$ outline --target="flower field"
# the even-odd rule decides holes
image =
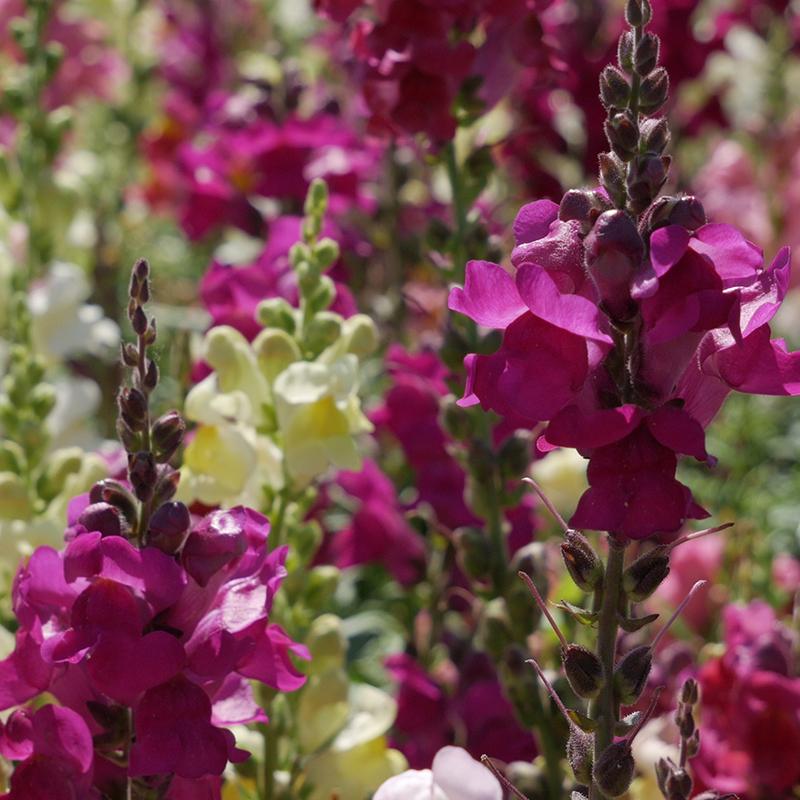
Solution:
[[[0,0],[0,799],[31,800],[795,800],[800,797],[800,280],[791,268],[800,232],[800,3],[783,0]]]

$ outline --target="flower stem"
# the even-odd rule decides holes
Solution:
[[[596,764],[603,751],[614,741],[614,728],[619,716],[619,707],[615,697],[613,680],[620,601],[625,549],[614,538],[612,533],[609,537],[609,551],[603,588],[603,594],[598,625],[598,639],[597,654],[603,668],[604,679],[602,687],[595,703],[594,716],[599,725],[595,733],[594,750],[594,759]],[[605,796],[597,785],[593,782],[590,791],[590,800],[605,800]]]
[[[537,691],[533,693],[532,704],[538,720],[542,720],[535,728],[536,738],[541,749],[544,760],[547,791],[546,797],[550,800],[563,800],[563,777],[561,764],[563,756],[562,748],[555,734],[555,728],[550,719],[550,705],[542,703],[540,693]]]
[[[464,189],[457,162],[454,143],[450,141],[445,149],[445,162],[450,183],[452,196],[453,209],[455,220],[455,232],[452,256],[451,278],[458,281],[463,279],[467,257],[466,235],[467,231],[467,210],[464,195]]]

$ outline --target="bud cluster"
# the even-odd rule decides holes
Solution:
[[[671,158],[663,154],[671,136],[666,118],[647,118],[660,110],[667,101],[669,90],[669,78],[664,67],[658,66],[660,43],[658,36],[645,30],[653,14],[649,0],[627,0],[626,19],[632,29],[623,33],[619,41],[617,66],[608,65],[600,75],[600,98],[608,113],[604,129],[612,151],[600,155],[601,179],[614,206],[638,215],[652,203],[666,180]]]
[[[170,502],[178,489],[179,473],[168,464],[183,441],[186,427],[180,414],[173,409],[151,422],[150,399],[159,382],[158,366],[147,352],[157,339],[156,320],[147,316],[143,306],[150,300],[149,265],[143,258],[133,266],[128,293],[128,317],[137,339],[136,343],[123,343],[121,351],[122,363],[131,370],[131,384],[119,391],[117,429],[120,439],[128,454],[128,473],[130,488],[117,481],[108,479],[97,483],[90,492],[90,504],[78,520],[90,530],[98,530],[107,535],[135,536],[141,545],[148,543],[173,554],[179,549],[190,526],[189,510],[181,503]]]

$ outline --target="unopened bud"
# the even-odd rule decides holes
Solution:
[[[566,676],[574,692],[580,697],[587,699],[592,699],[598,695],[603,683],[603,670],[602,665],[597,656],[586,648],[575,644],[571,644],[562,651],[562,662]]]
[[[652,17],[652,9],[649,0],[626,0],[625,17],[627,23],[632,27],[643,27],[649,24]]]
[[[158,384],[159,378],[159,371],[155,361],[149,359],[146,372],[144,379],[144,389],[149,392],[154,391]]]
[[[492,550],[486,535],[480,529],[468,527],[459,529],[455,536],[456,548],[459,558],[459,562],[466,575],[476,581],[482,581],[488,578],[491,565]]]
[[[645,687],[652,665],[652,649],[647,646],[639,646],[630,651],[617,663],[614,673],[614,683],[616,696],[622,705],[633,705],[640,697]]]
[[[517,431],[508,437],[501,446],[497,456],[502,477],[509,479],[516,479],[525,473],[531,463],[531,435],[524,431]]]
[[[329,193],[327,185],[325,181],[319,178],[315,178],[310,185],[305,202],[304,211],[305,215],[321,216],[325,213],[327,206]]]
[[[582,222],[587,222],[594,207],[592,192],[584,190],[571,189],[566,192],[562,198],[559,208],[559,219],[565,221],[576,220]]]
[[[700,227],[706,224],[707,218],[702,204],[699,199],[693,196],[685,196],[677,199],[668,217],[668,224],[673,224],[680,225],[691,231],[695,231]]]
[[[493,479],[495,467],[495,457],[491,447],[481,440],[477,439],[470,444],[468,462],[472,474],[479,484],[485,485]]]
[[[693,706],[697,704],[699,700],[699,686],[696,680],[692,678],[688,678],[684,683],[681,689],[680,700],[682,703]]]
[[[691,736],[687,741],[686,750],[687,748],[687,757],[691,759],[697,756],[700,750],[700,734],[699,730],[695,730]]]
[[[688,773],[683,769],[678,767],[670,771],[669,775],[666,777],[665,786],[668,798],[677,798],[688,799],[691,793],[693,786],[692,780]]]
[[[577,531],[569,530],[561,547],[562,556],[567,569],[576,585],[584,592],[593,592],[602,585],[604,570],[602,563],[586,538]]]
[[[442,402],[441,420],[444,430],[454,439],[463,441],[467,439],[475,433],[475,425],[473,415],[466,409],[458,405],[455,399],[452,395],[448,395]]]
[[[342,334],[342,319],[340,315],[326,311],[322,311],[315,315],[307,327],[305,342],[314,352],[320,352],[338,340]]]
[[[147,317],[143,309],[140,305],[136,305],[130,321],[133,329],[137,335],[141,336],[146,332],[148,324]]]
[[[119,509],[131,527],[138,517],[137,502],[131,492],[119,482],[112,479],[104,479],[94,484],[89,493],[89,499],[92,504],[107,503],[112,505]]]
[[[330,669],[341,667],[344,662],[347,651],[347,639],[344,633],[341,619],[333,614],[325,614],[316,618],[313,622],[306,638],[306,642],[311,654],[310,666],[312,673],[320,674]]]
[[[158,467],[158,477],[153,495],[153,507],[157,508],[162,504],[171,500],[176,494],[180,478],[180,472],[165,464]]]
[[[124,365],[132,368],[137,366],[138,362],[138,350],[136,346],[130,343],[123,343],[121,346],[121,360]]]
[[[669,142],[670,138],[670,134],[669,123],[666,117],[650,119],[643,120],[640,126],[643,149],[646,153],[651,153],[657,155],[661,155]]]
[[[327,269],[339,258],[340,252],[339,244],[333,239],[327,237],[320,240],[313,248],[314,255],[322,268]]]
[[[362,359],[371,355],[377,350],[379,343],[379,335],[374,321],[368,316],[364,314],[356,314],[344,321],[344,335],[347,341],[347,351]]]
[[[309,306],[313,312],[323,311],[329,308],[333,302],[336,296],[336,288],[332,279],[326,274],[314,279],[316,286],[309,300]]]
[[[605,795],[609,797],[618,797],[624,795],[628,790],[633,779],[635,770],[635,764],[628,741],[624,740],[610,744],[600,756],[593,768],[592,774],[595,782]]]
[[[606,312],[614,319],[627,320],[633,312],[631,296],[631,281],[644,256],[644,245],[633,218],[625,211],[615,210],[602,213],[585,241],[586,263],[587,272],[595,284]]]
[[[670,570],[669,552],[666,547],[660,546],[649,551],[640,556],[627,567],[623,575],[623,589],[628,597],[633,602],[641,602],[650,597],[668,575]]]
[[[142,392],[135,388],[126,387],[120,390],[118,397],[118,403],[122,417],[125,423],[132,431],[137,432],[142,430],[145,421],[147,417],[148,407],[147,399]]]
[[[172,410],[159,417],[152,426],[152,445],[155,458],[160,463],[166,463],[174,454],[182,442],[186,431],[186,425],[179,412]]]
[[[651,114],[661,108],[668,98],[669,92],[669,79],[667,71],[662,67],[658,67],[642,79],[640,88],[639,107],[642,112],[647,114]]]
[[[627,106],[630,96],[630,85],[622,72],[612,65],[607,65],[600,74],[600,97],[602,104],[608,108],[617,108],[621,109]]]
[[[508,612],[505,601],[501,598],[494,598],[486,604],[480,623],[478,634],[482,649],[495,661],[501,660],[507,647],[513,642]]]
[[[151,452],[139,451],[129,457],[129,478],[138,499],[145,503],[152,498],[158,475],[155,461]]]
[[[617,57],[619,68],[628,74],[632,74],[634,70],[634,47],[635,39],[632,31],[626,31],[620,36],[618,44]]]
[[[141,438],[140,434],[132,430],[121,416],[116,422],[116,432],[126,451],[130,453],[138,450],[141,445]]]
[[[104,536],[125,536],[131,528],[119,508],[106,502],[99,502],[88,505],[80,515],[77,521],[90,532],[99,532]]]
[[[621,112],[615,114],[605,122],[604,129],[610,145],[614,153],[623,161],[628,161],[636,154],[639,142],[639,127],[636,121],[632,119],[630,112]]]
[[[671,160],[669,156],[658,156],[650,154],[634,160],[627,178],[627,192],[632,210],[636,213],[642,213],[653,201],[666,181],[669,167]]]
[[[288,333],[294,333],[295,327],[294,310],[290,304],[283,298],[269,298],[260,302],[257,308],[256,315],[259,323],[266,328],[277,328],[285,331]]]
[[[567,744],[567,753],[568,761],[577,781],[581,784],[588,785],[592,783],[593,753],[593,736],[572,725]]]
[[[634,57],[634,64],[636,71],[639,75],[645,76],[651,73],[657,65],[659,56],[660,44],[659,37],[652,33],[646,32],[641,38],[635,50]]]
[[[252,347],[256,355],[259,367],[266,378],[271,382],[289,366],[302,358],[298,345],[286,331],[275,328],[269,328],[262,331],[253,342]]]
[[[627,171],[624,163],[613,153],[599,153],[598,158],[601,182],[615,207],[619,208],[624,207],[627,198],[626,183]]]
[[[168,554],[174,554],[179,550],[185,539],[191,526],[191,516],[186,505],[180,502],[168,502],[162,504],[154,513],[150,519],[148,535],[148,543]]]

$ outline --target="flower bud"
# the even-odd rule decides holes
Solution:
[[[171,500],[176,493],[178,487],[180,476],[180,472],[165,464],[158,467],[158,479],[154,490],[152,507],[157,508],[162,504]]]
[[[295,329],[294,309],[284,298],[270,298],[260,302],[257,307],[256,316],[259,323],[266,328],[277,328],[285,331],[289,333],[293,333]]]
[[[326,182],[320,178],[315,178],[310,185],[306,198],[304,206],[304,214],[311,216],[322,217],[327,209],[328,199],[329,194]]]
[[[592,780],[593,754],[593,736],[572,725],[567,744],[567,757],[571,768],[578,782],[585,785],[591,784]]]
[[[622,584],[624,592],[632,602],[641,602],[650,597],[670,572],[669,549],[663,546],[659,546],[641,555],[627,567],[623,574]]]
[[[182,442],[186,431],[186,425],[179,412],[172,410],[159,417],[153,425],[151,435],[153,449],[156,460],[160,463],[166,463],[174,454]]]
[[[314,255],[321,267],[326,270],[329,267],[339,258],[340,252],[339,244],[331,238],[325,237],[318,242],[313,249]]]
[[[55,388],[49,384],[45,383],[40,383],[32,388],[28,397],[28,403],[35,416],[41,419],[45,419],[51,412],[55,406],[57,398]]]
[[[347,351],[362,359],[368,357],[377,350],[379,343],[379,335],[374,321],[368,316],[364,314],[357,314],[344,321],[344,335],[347,340]]]
[[[130,529],[130,525],[119,508],[106,502],[99,502],[88,505],[79,516],[77,522],[90,532],[99,532],[104,536],[126,536]]]
[[[443,400],[441,404],[441,422],[444,429],[453,439],[460,440],[465,440],[475,434],[475,425],[473,416],[467,409],[463,408],[457,404],[456,400],[452,395],[448,395]]]
[[[151,392],[157,387],[159,379],[159,371],[156,363],[152,360],[148,360],[147,365],[146,373],[144,378],[143,387],[146,391]]]
[[[120,348],[121,352],[121,360],[124,365],[131,368],[137,367],[138,361],[138,350],[135,344],[128,343],[123,343]]]
[[[118,397],[118,405],[123,419],[128,428],[132,431],[137,432],[141,431],[147,418],[148,408],[148,403],[146,397],[142,392],[135,388],[126,387],[120,390]]]
[[[688,740],[686,746],[688,760],[696,757],[700,750],[700,734],[699,730],[695,730]]]
[[[688,678],[684,683],[681,689],[680,698],[681,702],[688,705],[696,705],[699,700],[699,687],[697,681],[692,678]]]
[[[481,484],[486,484],[492,481],[494,475],[495,465],[495,457],[491,447],[481,440],[477,439],[470,443],[468,464],[473,477]]]
[[[336,288],[332,279],[326,275],[314,277],[313,282],[317,284],[309,300],[309,306],[312,312],[318,312],[329,308],[333,302],[336,296]]]
[[[598,158],[601,182],[615,207],[620,208],[625,206],[627,196],[626,191],[626,182],[627,172],[624,164],[615,154],[599,153]]]
[[[636,154],[639,142],[639,126],[628,111],[614,114],[604,123],[604,129],[610,145],[614,153],[623,161],[628,161]]]
[[[566,567],[576,585],[585,592],[593,592],[602,585],[604,570],[603,565],[586,538],[577,531],[569,530],[565,536],[565,540],[561,545],[561,552]]]
[[[501,446],[497,456],[501,474],[505,479],[517,479],[526,472],[530,464],[531,458],[531,437],[529,433],[524,431],[517,431],[508,437]]]
[[[618,797],[623,795],[627,792],[634,777],[635,765],[630,746],[627,740],[610,744],[600,756],[593,768],[592,774],[595,782],[607,797]]]
[[[669,79],[667,71],[662,67],[658,67],[642,80],[640,88],[639,107],[642,112],[647,114],[651,114],[658,110],[666,102],[669,92]]]
[[[641,38],[635,50],[634,57],[634,64],[636,72],[642,76],[648,75],[654,70],[657,65],[659,56],[660,44],[658,36],[647,31]]]
[[[643,120],[640,126],[642,140],[643,152],[661,155],[669,142],[670,138],[669,122],[665,116],[660,118]]]
[[[577,220],[581,222],[588,221],[591,213],[594,208],[593,197],[593,193],[585,190],[570,189],[563,195],[559,208],[559,219],[563,221]]]
[[[490,571],[492,553],[491,546],[485,534],[477,528],[466,527],[458,530],[455,535],[456,550],[458,554],[461,567],[468,577],[477,581],[484,581],[488,579]]]
[[[310,669],[311,674],[322,674],[328,670],[341,667],[344,663],[347,650],[347,641],[343,631],[342,620],[333,614],[324,614],[313,621],[306,639],[306,644],[311,654]]]
[[[691,231],[695,231],[700,227],[706,224],[707,220],[704,209],[700,200],[693,196],[685,196],[677,199],[668,217],[668,224],[673,224],[680,225]]]
[[[674,798],[681,798],[681,800],[686,800],[690,797],[693,786],[692,779],[685,769],[678,767],[670,771],[665,781],[666,795],[671,800]]]
[[[621,109],[627,106],[630,96],[630,85],[622,72],[612,65],[607,65],[600,74],[600,99],[604,106],[608,108],[617,108]]]
[[[318,565],[309,571],[304,588],[304,600],[309,609],[323,609],[329,606],[340,582],[341,574],[338,568],[332,565]]]
[[[139,433],[135,433],[128,425],[124,419],[120,416],[116,422],[116,431],[119,439],[127,452],[134,452],[138,450],[141,445],[141,437]]]
[[[617,698],[622,705],[633,705],[639,698],[643,691],[652,666],[652,652],[649,646],[639,646],[630,651],[617,663],[614,673],[614,685]]]
[[[137,335],[142,336],[147,329],[148,321],[145,313],[142,307],[137,304],[134,309],[130,319],[133,330]]]
[[[322,311],[313,317],[306,329],[305,343],[313,352],[318,353],[336,342],[342,336],[342,320],[341,316],[332,312]]]
[[[506,649],[513,641],[506,601],[502,598],[494,598],[487,603],[479,625],[478,636],[482,648],[495,661],[501,660]]]
[[[652,8],[649,0],[627,0],[625,10],[625,18],[627,23],[632,27],[643,27],[649,24],[652,17]]]
[[[634,48],[635,38],[632,31],[626,31],[619,38],[617,53],[617,60],[620,69],[632,75],[634,68]]]
[[[644,245],[633,218],[626,212],[619,209],[601,214],[585,241],[586,263],[587,272],[595,283],[605,310],[613,319],[622,320],[629,319],[634,310],[630,292],[631,280],[636,270],[640,267],[644,254]]]
[[[256,355],[259,366],[266,379],[271,382],[291,364],[301,359],[301,354],[298,346],[295,341],[286,331],[276,328],[268,328],[259,333],[251,346]]]
[[[597,656],[586,648],[575,644],[571,644],[562,651],[562,662],[566,676],[574,692],[581,698],[592,699],[598,695],[603,683],[603,670],[602,665]]]
[[[139,451],[129,456],[129,478],[137,498],[142,502],[146,502],[152,498],[158,475],[155,460],[151,452]]]
[[[657,156],[650,154],[634,160],[627,176],[627,192],[632,210],[636,213],[641,213],[651,204],[666,181],[669,167],[671,160],[669,156]]]
[[[168,502],[161,505],[152,516],[149,524],[148,543],[168,554],[174,554],[181,548],[191,526],[191,516],[187,507],[181,502]]]
[[[112,479],[104,479],[94,484],[89,493],[89,499],[92,504],[103,503],[111,504],[120,510],[130,526],[136,521],[138,514],[136,500],[129,490],[119,482]]]

